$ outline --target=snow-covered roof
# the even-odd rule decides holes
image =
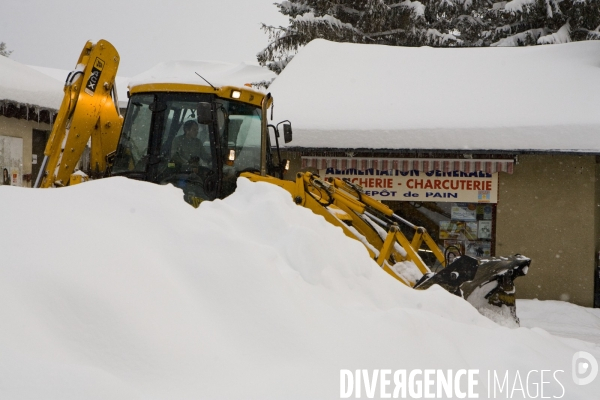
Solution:
[[[213,85],[217,87],[226,86],[242,86],[248,83],[255,83],[263,81],[271,81],[276,75],[271,71],[266,68],[254,65],[250,65],[245,63],[231,63],[212,61],[185,61],[172,61],[161,63],[147,71],[134,77],[130,81],[129,86],[130,88],[144,84],[159,83],[173,83],[206,85],[205,81],[196,74],[199,74]]]
[[[556,45],[510,48],[461,48],[397,47],[340,43],[315,40],[302,49],[269,88],[275,99],[275,116],[277,120],[291,119],[294,129],[293,147],[320,148],[356,148],[455,150],[522,150],[600,152],[600,41],[590,41]]]
[[[128,102],[127,93],[127,89],[130,78],[126,77],[116,76],[116,83],[117,93],[119,101],[119,107],[123,108],[127,107]],[[36,70],[59,81],[63,86],[68,75],[72,71],[59,69],[44,67],[34,66],[30,66],[31,68]]]
[[[0,102],[4,101],[52,110],[58,110],[63,98],[63,85],[55,80],[27,66],[10,59],[6,57],[0,56]]]

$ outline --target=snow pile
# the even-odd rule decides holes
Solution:
[[[410,9],[416,14],[414,15],[420,17],[424,16],[425,11],[425,7],[421,2],[417,1],[415,1],[405,0],[405,1],[391,5],[390,4],[390,8],[401,7],[408,8],[406,9]]]
[[[58,110],[62,101],[63,95],[63,85],[57,82],[53,79],[25,65],[19,63],[6,57],[0,56],[0,102],[5,101],[54,110]]]
[[[545,28],[534,28],[505,37],[494,43],[489,46],[494,47],[517,47],[522,45],[522,43],[526,43],[528,39],[533,39],[538,38],[538,44],[540,39],[544,37],[548,37],[552,35],[552,31],[550,29],[543,27]],[[495,30],[500,30],[504,32],[510,33],[512,29],[510,25],[505,25]]]
[[[570,33],[570,25],[568,22],[562,26],[557,32],[544,36],[540,37],[537,42],[539,44],[562,44],[571,42]]]
[[[509,329],[496,325],[479,314],[465,301],[436,287],[424,292],[408,289],[377,267],[360,244],[306,209],[294,205],[288,193],[273,185],[239,180],[238,190],[224,201],[204,202],[197,210],[184,203],[179,189],[118,178],[111,178],[62,189],[29,189],[0,186],[0,202],[5,210],[28,210],[3,214],[0,273],[0,397],[10,399],[326,399],[340,398],[340,369],[468,369],[479,369],[477,392],[487,399],[487,371],[509,372],[511,384],[517,372],[523,377],[532,369],[563,370],[557,376],[568,399],[592,399],[600,389],[600,378],[588,386],[576,386],[571,379],[571,360],[575,351],[587,351],[600,360],[600,348],[583,342],[554,337],[540,329]],[[563,391],[550,374],[545,376],[545,396],[560,396]]]
[[[275,114],[277,120],[290,119],[294,127],[294,140],[289,146],[311,148],[346,148],[484,150],[543,150],[600,152],[600,115],[595,108],[600,102],[600,41],[588,41],[557,45],[508,48],[461,48],[397,47],[328,42],[316,39],[300,51],[269,88],[276,102]]]
[[[535,2],[535,0],[514,0],[507,2],[504,6],[504,10],[510,12],[523,12],[523,7],[532,6]]]
[[[211,61],[170,61],[159,64],[147,71],[132,78],[129,83],[130,88],[144,84],[161,83],[176,83],[185,84],[208,85],[198,74],[200,75],[214,86],[218,87],[223,86],[238,86],[265,81],[271,81],[276,75],[271,71],[263,67],[241,63],[236,64],[223,62]]]
[[[131,78],[118,76],[116,78],[116,85],[120,108],[126,108],[128,103],[128,99],[127,95],[129,79]],[[71,71],[53,68],[34,66],[28,66],[31,68],[55,79],[59,81],[63,86],[66,80],[66,79]]]
[[[521,326],[528,327],[541,327],[554,335],[573,338],[595,343],[600,346],[600,309],[594,309],[581,307],[570,303],[559,301],[518,300],[517,303],[518,314],[521,321]]]

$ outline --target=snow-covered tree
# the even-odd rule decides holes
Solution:
[[[600,39],[600,0],[513,0],[509,2],[496,3],[494,8],[490,12],[497,24],[491,35],[493,42],[492,46],[510,46],[563,43],[583,40]]]
[[[340,42],[410,46],[515,46],[560,43],[582,40],[600,39],[600,0],[518,0],[495,2],[491,0],[286,0],[275,4],[283,14],[289,17],[288,27],[261,26],[269,35],[270,44],[257,55],[259,63],[267,66],[276,73],[280,73],[297,52],[298,48],[317,38]]]
[[[2,56],[9,57],[12,52],[12,51],[7,50],[5,42],[0,42],[0,56]]]
[[[322,38],[338,42],[367,43],[395,45],[415,45],[419,43],[421,35],[417,28],[423,20],[424,6],[418,1],[405,0],[401,3],[397,0],[290,0],[275,3],[281,12],[289,17],[289,27],[262,26],[269,35],[270,44],[257,55],[259,63],[278,73],[285,67],[300,47],[317,38]]]
[[[486,46],[490,44],[490,33],[493,22],[490,17],[489,12],[492,5],[491,1],[485,0],[423,0],[425,20],[427,29],[425,38],[420,43],[435,46],[467,46],[471,47],[478,46]]]

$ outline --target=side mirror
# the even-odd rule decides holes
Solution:
[[[200,102],[197,107],[198,121],[199,124],[203,124],[206,125],[211,124],[213,119],[212,116],[212,107],[211,103],[207,102]]]
[[[287,143],[288,143],[292,141],[292,130],[291,123],[289,124],[285,124],[283,125],[284,135],[284,142]]]

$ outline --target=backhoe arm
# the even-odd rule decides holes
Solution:
[[[90,166],[94,175],[102,176],[106,169],[106,156],[116,150],[123,119],[119,114],[116,96],[115,79],[120,59],[117,51],[109,42],[102,40],[95,44],[88,41],[82,51],[75,70],[70,73],[65,83],[63,100],[45,149],[43,163],[35,183],[35,187],[57,187],[69,185],[70,177],[79,161],[87,143],[91,140]]]

